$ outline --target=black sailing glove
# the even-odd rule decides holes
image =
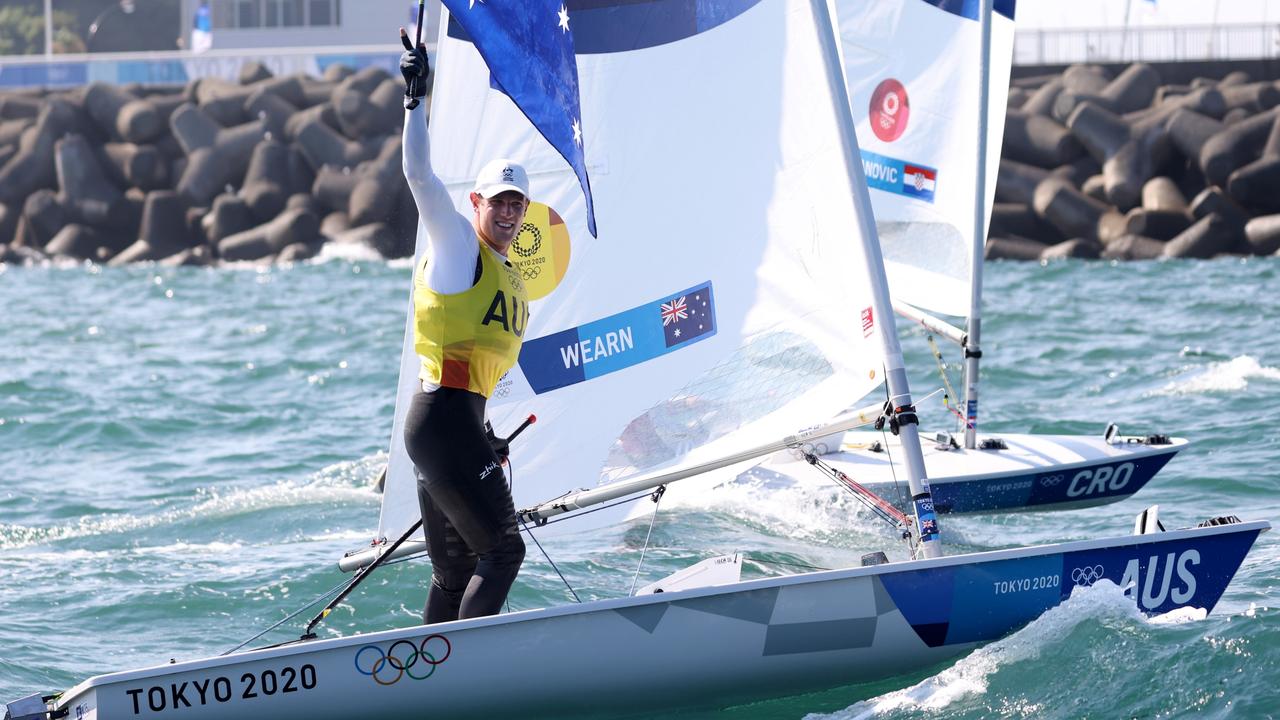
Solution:
[[[416,48],[412,48],[406,36],[402,35],[402,40],[407,49],[401,56],[400,69],[406,83],[405,98],[421,98],[425,96],[427,91],[427,80],[430,70],[428,59],[424,45],[420,44]]]
[[[485,425],[486,436],[491,446],[497,455],[500,462],[506,462],[510,453],[510,447],[507,439],[496,436],[489,422],[486,420]]]

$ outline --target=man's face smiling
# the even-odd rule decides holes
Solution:
[[[508,190],[486,199],[477,193],[471,193],[471,198],[475,212],[474,224],[478,235],[494,250],[505,256],[519,231],[523,222],[528,203],[527,199],[517,191]]]

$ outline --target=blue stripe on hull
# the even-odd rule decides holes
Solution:
[[[931,487],[936,511],[944,513],[969,513],[1035,509],[1048,510],[1057,505],[1076,507],[1114,502],[1128,497],[1140,489],[1172,458],[1176,451],[1096,464],[1071,469],[962,481],[932,483]]]
[[[1161,614],[1186,606],[1212,611],[1258,535],[1256,531],[1123,547],[1116,547],[885,575],[880,578],[887,592],[922,641],[931,647],[996,640],[1064,601],[1076,587],[1087,587],[1105,579],[1123,588],[1145,614]]]

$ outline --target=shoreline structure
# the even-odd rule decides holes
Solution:
[[[263,62],[246,61],[235,81],[209,76],[180,85],[95,83],[73,88],[0,90],[0,262],[34,263],[55,257],[120,265],[147,260],[169,265],[204,265],[228,261],[287,262],[313,257],[325,243],[362,246],[388,259],[412,254],[417,212],[400,171],[401,81],[378,64],[358,70],[332,63],[319,77],[302,73],[275,77]],[[1043,260],[1058,258],[1143,259],[1277,254],[1280,241],[1280,83],[1250,76],[1271,73],[1268,64],[1247,63],[1248,71],[1201,63],[1154,65],[1136,63],[1126,66],[1073,65],[1056,72],[1013,79],[986,255],[992,259]],[[1225,73],[1220,78],[1184,77],[1196,71]]]

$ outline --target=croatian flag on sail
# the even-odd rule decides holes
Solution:
[[[936,171],[920,166],[904,165],[904,173],[903,190],[904,194],[933,201],[936,182]]]
[[[670,348],[714,331],[714,311],[709,284],[704,284],[676,297],[658,303],[658,309],[662,322],[666,347]]]
[[[546,139],[574,169],[586,198],[588,230],[596,237],[593,200],[584,156],[577,67],[569,14],[562,0],[441,0],[452,16],[463,28],[490,70],[492,85],[510,98]]]

